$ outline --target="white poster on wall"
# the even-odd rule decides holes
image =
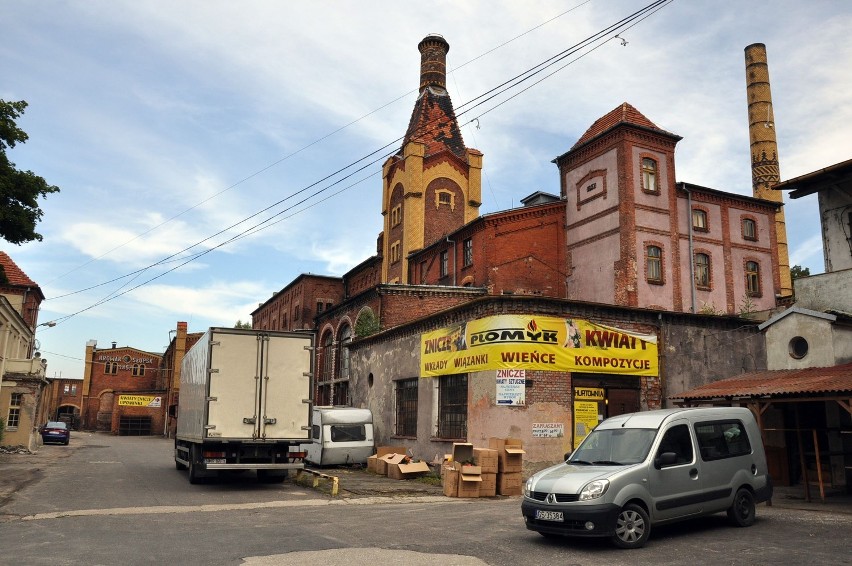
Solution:
[[[501,369],[496,371],[496,404],[504,406],[521,406],[525,405],[525,389],[526,383],[525,374],[525,370],[511,369]]]
[[[532,428],[532,436],[540,438],[560,438],[565,436],[564,423],[533,423]]]

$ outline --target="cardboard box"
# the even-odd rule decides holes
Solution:
[[[376,456],[379,457],[390,454],[407,454],[408,449],[403,446],[380,446],[376,448]]]
[[[497,473],[498,471],[498,451],[490,448],[474,448],[474,459],[478,465],[482,468],[482,474]]]
[[[442,478],[443,492],[445,496],[454,497],[458,497],[458,489],[460,476],[460,472],[449,466],[444,466],[442,469]]]
[[[431,470],[426,462],[417,462],[415,463],[401,463],[394,465],[388,463],[388,477],[392,479],[405,480],[421,476],[429,472]]]
[[[503,473],[511,473],[522,472],[523,468],[523,456],[524,452],[521,439],[511,438],[489,438],[489,447],[498,451],[498,472]]]
[[[370,472],[377,473],[377,465],[378,455],[372,455],[367,458],[367,470]]]
[[[404,461],[407,455],[403,454],[392,453],[384,455],[378,458],[376,462],[377,467],[375,472],[380,475],[388,475],[389,466],[398,464]]]
[[[473,444],[468,443],[453,443],[452,460],[453,463],[457,463],[470,462],[474,460]]]
[[[466,475],[459,474],[458,493],[457,497],[472,498],[479,498],[479,489],[482,482],[481,476],[477,475]]]
[[[496,473],[483,473],[481,476],[481,480],[479,491],[479,497],[492,497],[497,494],[496,489],[497,486]]]
[[[462,475],[473,475],[477,476],[482,474],[482,469],[480,466],[465,464],[453,463],[453,467],[461,472]]]
[[[499,473],[496,475],[497,483],[497,494],[502,495],[522,495],[523,477],[521,473]]]

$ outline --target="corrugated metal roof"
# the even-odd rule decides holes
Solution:
[[[707,400],[736,397],[752,397],[833,394],[848,394],[852,397],[852,363],[830,367],[798,369],[794,370],[769,370],[753,372],[707,384],[683,393],[670,396],[669,399],[700,400]]]

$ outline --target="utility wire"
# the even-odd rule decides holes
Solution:
[[[383,153],[390,147],[394,147],[406,136],[401,136],[393,141],[257,212],[208,237],[145,268],[135,271],[131,275],[145,271],[192,249],[305,192],[378,154],[379,156],[323,188],[314,192],[300,201],[253,226],[246,229],[222,242],[195,254],[178,265],[120,293],[115,292],[89,306],[74,313],[58,318],[56,322],[63,322],[74,316],[121,296],[164,276],[210,252],[236,240],[259,231],[275,217],[280,216],[369,167],[394,155],[397,149],[389,153]],[[479,116],[483,116],[560,71],[572,63],[598,48],[618,35],[613,33],[629,29],[674,0],[657,0],[642,9],[522,73],[463,104],[459,108],[468,106],[467,110],[456,113],[456,118],[485,104],[585,48],[589,48],[589,51],[568,62],[547,75],[489,109],[484,110]],[[75,294],[126,278],[126,275],[116,279],[57,297],[55,299]],[[439,125],[427,123],[423,126],[433,130]],[[430,133],[426,131],[416,131],[417,136]],[[469,120],[464,126],[475,121],[477,117]],[[609,33],[613,36],[603,40]],[[591,47],[595,42],[600,42],[597,46]]]

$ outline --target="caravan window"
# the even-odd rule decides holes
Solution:
[[[366,440],[366,427],[362,424],[343,424],[339,425],[331,425],[331,442],[358,442]]]

